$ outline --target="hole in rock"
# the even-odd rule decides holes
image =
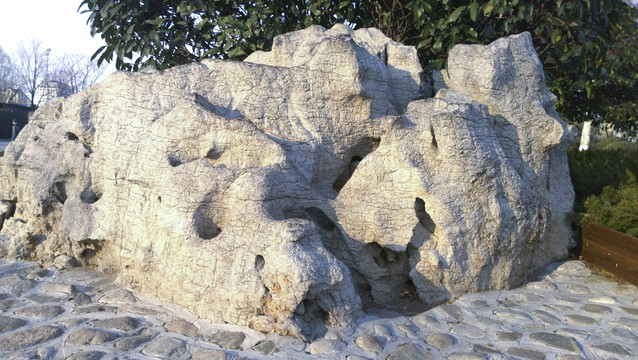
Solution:
[[[102,251],[103,247],[103,240],[87,239],[78,242],[79,249],[75,251],[77,255],[76,256],[81,263],[85,265],[97,265],[98,260],[97,255]]]
[[[309,219],[313,221],[323,229],[329,231],[333,231],[336,227],[334,223],[322,210],[316,207],[310,207],[305,210],[306,214],[308,215]]]
[[[2,206],[3,213],[0,213],[0,220],[4,219],[8,219],[14,216],[16,209],[16,207],[17,201],[9,200],[2,200],[4,201],[0,201],[0,205]]]
[[[167,156],[167,160],[170,166],[172,167],[176,167],[182,164],[182,161],[176,156],[171,154]]]
[[[54,194],[53,194],[57,201],[61,203],[62,204],[64,204],[67,199],[67,197],[65,183],[61,181],[62,182],[56,182],[54,185]]]
[[[48,237],[44,234],[34,234],[28,233],[27,235],[26,242],[27,246],[33,248],[37,246],[42,244],[47,238]]]
[[[85,144],[83,144],[84,150],[85,148],[84,157],[88,158],[93,152],[92,148],[89,146]]]
[[[223,152],[223,150],[221,151],[219,151],[215,148],[211,148],[207,153],[205,157],[210,160],[217,160],[222,156]]]
[[[255,259],[255,266],[254,264],[255,271],[259,272],[264,268],[265,264],[265,260],[263,256],[261,255],[257,255]]]
[[[307,341],[316,339],[324,335],[327,331],[327,323],[329,319],[328,315],[319,305],[315,299],[304,299],[297,307],[293,316],[293,320],[300,330],[302,337]]]
[[[350,152],[352,155],[349,162],[345,166],[343,170],[332,185],[333,189],[338,192],[341,190],[350,179],[361,161],[369,154],[378,148],[381,140],[378,138],[367,137],[362,140],[352,148]]]
[[[80,197],[81,201],[87,204],[92,204],[96,202],[100,199],[102,195],[101,193],[97,193],[91,188],[86,188],[81,192]]]
[[[365,258],[370,259],[376,267],[368,265],[367,269],[361,269],[362,274],[368,274],[366,280],[369,285],[369,295],[365,293],[360,294],[364,306],[372,313],[376,313],[380,315],[396,313],[407,314],[415,314],[426,310],[431,307],[418,297],[417,289],[409,275],[411,268],[407,251],[393,251],[374,242],[366,245],[360,255],[362,264],[371,262]]]
[[[434,131],[433,126],[430,126],[430,134],[432,139],[431,144],[436,148],[438,148],[438,145]]]
[[[416,216],[420,224],[431,233],[434,233],[436,226],[430,215],[427,212],[425,208],[425,203],[422,199],[417,197],[415,200],[415,205],[414,205]]]
[[[196,233],[199,238],[206,240],[210,240],[218,236],[222,231],[222,230],[218,225],[213,219],[213,215],[212,210],[209,203],[204,203],[198,207],[193,216],[193,221]]]
[[[67,140],[76,141],[80,140],[79,139],[76,134],[75,134],[71,132],[67,132],[65,136]]]

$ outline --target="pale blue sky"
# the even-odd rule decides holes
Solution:
[[[51,55],[56,56],[66,53],[76,53],[92,55],[95,50],[104,44],[97,34],[95,38],[90,37],[90,29],[86,22],[89,14],[81,14],[77,12],[81,0],[0,0],[0,45],[6,53],[15,54],[19,41],[29,45],[32,39],[40,40],[44,48],[51,48]]]

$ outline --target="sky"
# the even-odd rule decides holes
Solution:
[[[94,39],[90,34],[90,28],[86,22],[88,14],[81,14],[77,11],[82,0],[0,0],[0,45],[4,52],[15,57],[17,53],[18,45],[21,41],[27,48],[33,39],[41,41],[43,49],[51,49],[51,57],[58,57],[64,54],[81,54],[91,56],[99,47],[105,45],[97,33]]]

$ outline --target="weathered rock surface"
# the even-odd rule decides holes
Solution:
[[[85,265],[121,274],[121,283],[186,307],[202,318],[250,326],[260,331],[313,337],[324,333],[326,325],[346,325],[369,305],[412,311],[469,292],[515,287],[549,262],[565,257],[571,239],[565,217],[573,198],[564,151],[571,135],[554,111],[554,97],[545,87],[542,69],[528,33],[510,37],[486,46],[457,46],[450,54],[448,73],[435,77],[435,97],[413,49],[391,41],[374,28],[355,31],[341,25],[329,30],[316,27],[278,37],[271,52],[251,55],[246,62],[206,61],[159,72],[117,73],[85,92],[43,105],[0,159],[0,256],[36,260],[61,267]],[[144,353],[165,353],[169,347],[159,341]],[[182,354],[180,343],[169,353]]]

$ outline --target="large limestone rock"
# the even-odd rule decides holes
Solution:
[[[415,50],[391,41],[374,28],[354,31],[338,25],[329,31],[318,26],[276,38],[272,53],[255,53],[244,62],[206,61],[159,72],[117,73],[87,91],[43,105],[0,159],[0,255],[44,262],[83,265],[121,274],[121,282],[185,307],[204,318],[249,326],[262,331],[311,337],[322,333],[326,325],[345,325],[372,307],[417,310],[468,292],[516,287],[547,263],[565,257],[571,240],[565,219],[574,198],[564,152],[571,139],[564,122],[558,118],[529,34],[508,37],[487,46],[456,46],[450,55],[448,72],[435,76],[436,96],[420,67]]]

